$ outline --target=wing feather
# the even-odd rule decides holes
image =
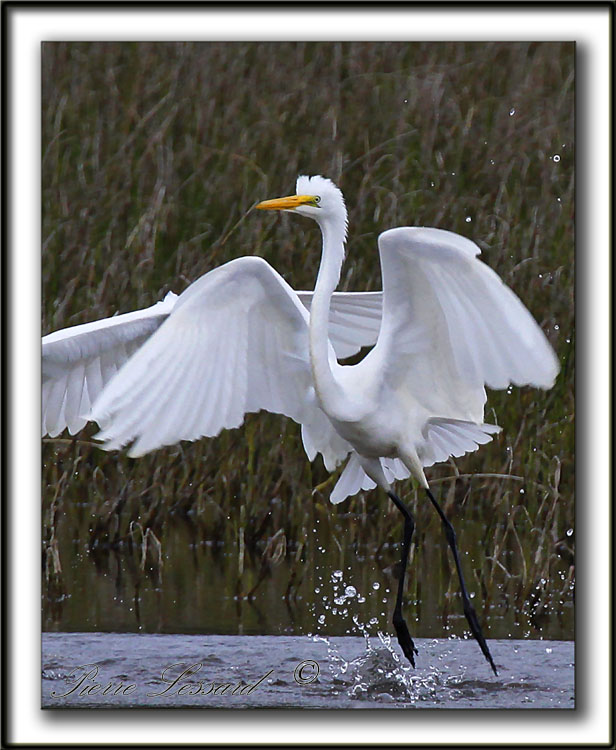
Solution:
[[[85,370],[83,361],[80,361],[78,365],[72,369],[67,378],[66,392],[65,419],[68,424],[73,424],[75,419],[83,413],[80,411],[83,397]]]
[[[61,433],[66,423],[64,416],[64,410],[66,395],[66,379],[59,380],[52,380],[47,383],[49,389],[47,402],[43,414],[43,426],[44,434],[49,433],[52,437]]]
[[[469,240],[447,231],[432,228],[402,227],[383,232],[379,238],[383,283],[383,319],[377,344],[365,359],[365,370],[397,394],[398,403],[406,403],[414,414],[409,423],[409,433],[417,443],[418,429],[425,433],[420,452],[424,465],[444,460],[450,455],[461,455],[488,441],[498,428],[483,424],[485,386],[502,389],[512,384],[551,388],[559,369],[558,360],[542,330],[516,295],[505,285],[497,274],[478,259],[480,249]]]
[[[372,346],[376,343],[379,333],[382,310],[382,292],[333,292],[330,305],[329,332],[330,339],[337,357],[343,359],[359,352],[361,348]],[[301,291],[296,294],[309,312],[314,292]]]
[[[84,416],[104,387],[136,349],[140,347],[164,321],[175,303],[176,295],[169,293],[164,300],[148,308],[86,324],[71,327],[49,334],[42,339],[42,412],[43,434],[58,435],[67,427],[72,435],[78,432],[86,423]]]
[[[42,434],[59,435],[66,427],[73,435],[87,424],[86,416],[105,386],[125,363],[165,321],[178,300],[177,295],[169,293],[164,300],[148,308],[61,330],[45,336],[42,342],[42,368],[43,378],[42,401]],[[382,300],[382,292],[337,292],[333,295],[330,316],[330,334],[337,357],[347,357],[376,342],[380,325]],[[276,382],[259,383],[270,393],[265,402],[271,406],[276,403]],[[301,303],[309,311],[314,292],[297,292]],[[230,421],[238,421],[241,409],[235,400],[226,405],[236,415]],[[252,324],[248,320],[241,332],[248,340],[252,334]],[[255,394],[257,406],[247,411],[258,411],[262,398]],[[292,399],[301,399],[301,384]],[[298,366],[302,370],[304,361],[301,357]],[[83,380],[81,388],[77,380],[80,376]],[[238,348],[238,356],[248,356],[242,353]],[[56,388],[48,383],[60,383]],[[260,330],[254,332],[259,338]]]
[[[288,416],[300,423],[309,419],[314,408],[309,395],[312,384],[308,350],[308,314],[291,288],[265,261],[255,256],[231,261],[200,278],[182,294],[165,322],[124,365],[94,403],[90,417],[104,427],[98,437],[105,441],[104,448],[114,448],[133,442],[129,455],[140,455],[161,446],[202,436],[214,436],[222,430],[239,426],[246,412],[263,409]]]
[[[504,388],[511,384],[551,388],[559,368],[557,358],[542,331],[523,304],[495,273],[478,259],[479,248],[467,239],[441,229],[402,227],[384,232],[379,238],[384,287],[384,313],[383,330],[376,347],[394,370],[399,364],[397,339],[412,341],[409,351],[402,351],[401,355],[410,366],[405,377],[405,384],[420,397],[424,396],[422,389],[449,393],[464,392],[467,399],[469,388],[474,394],[475,402],[483,401],[482,387]],[[416,377],[420,368],[431,375],[429,380]],[[453,412],[459,410],[460,403],[452,403]],[[442,416],[459,416],[446,413]]]
[[[357,454],[353,451],[333,490],[330,495],[330,502],[337,504],[341,502],[349,496],[357,494],[361,489],[368,490],[372,489],[376,487],[376,483],[366,475],[359,461]]]

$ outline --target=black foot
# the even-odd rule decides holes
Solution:
[[[486,641],[484,637],[475,611],[470,601],[463,599],[463,603],[464,613],[472,633],[472,634],[478,643],[485,657],[489,663],[495,675],[499,676]]]
[[[419,654],[411,637],[405,621],[401,617],[400,620],[394,620],[394,625],[398,642],[405,656],[415,669],[415,654]]]

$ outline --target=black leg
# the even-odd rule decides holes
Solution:
[[[404,654],[415,668],[415,662],[414,655],[418,653],[411,637],[406,623],[402,615],[402,602],[406,568],[409,554],[412,537],[414,530],[414,520],[412,514],[404,504],[393,492],[389,491],[387,494],[404,516],[404,533],[402,547],[402,553],[400,565],[400,571],[396,603],[393,615],[393,623],[399,644]]]
[[[481,629],[477,616],[468,596],[461,566],[457,547],[455,531],[429,489],[425,489],[431,502],[440,516],[448,543],[453,555],[461,588],[461,592],[463,603],[463,610],[473,635],[479,644],[482,651],[485,657],[489,663],[495,675],[498,675],[496,668]]]

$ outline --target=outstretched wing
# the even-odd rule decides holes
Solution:
[[[42,338],[42,435],[58,436],[67,426],[70,433],[74,434],[83,428],[88,421],[85,417],[104,387],[122,366],[162,324],[174,306],[177,295],[170,293],[163,300],[148,308],[65,329],[50,334]]]
[[[383,233],[378,237],[383,280],[383,320],[377,344],[370,354],[376,376],[383,379],[402,398],[420,405],[428,417],[482,424],[486,385],[500,390],[511,384],[551,388],[559,369],[558,360],[543,332],[520,300],[503,282],[497,274],[477,258],[481,250],[471,241],[451,232],[434,228],[400,227]],[[424,424],[424,437],[430,443],[430,433],[438,434],[439,456],[447,451],[443,421],[437,427]],[[453,422],[448,431],[454,436],[450,455],[455,455],[453,443],[474,445],[473,427],[465,438],[460,438],[460,422]]]
[[[257,257],[243,257],[230,262],[206,274],[191,285],[178,299],[170,316],[110,382],[94,405],[89,417],[103,427],[97,438],[105,441],[104,449],[118,448],[133,441],[129,455],[137,456],[159,447],[205,436],[216,436],[222,429],[239,427],[246,413],[263,409],[288,416],[300,423],[306,420],[311,404],[311,376],[308,340],[308,313],[293,290],[267,262]]]
[[[148,308],[61,330],[42,337],[42,434],[55,437],[68,427],[70,433],[75,434],[85,426],[92,405],[103,389],[120,368],[164,322],[173,308],[178,297],[170,291],[164,300]],[[380,325],[382,292],[352,293],[340,292],[333,295],[330,311],[330,338],[338,358],[349,357],[365,346],[372,346],[376,341]],[[303,291],[296,293],[306,309],[310,310],[313,292]]]

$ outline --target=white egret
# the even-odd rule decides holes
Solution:
[[[322,255],[314,294],[295,292],[269,264],[257,257],[238,258],[202,276],[180,295],[145,310],[52,334],[43,340],[43,431],[58,434],[66,424],[74,431],[89,419],[99,423],[103,449],[116,449],[131,443],[129,455],[138,456],[165,445],[212,435],[241,424],[246,413],[263,409],[288,416],[301,424],[303,445],[310,461],[320,452],[329,471],[349,458],[329,498],[336,504],[362,489],[383,488],[404,517],[401,569],[393,620],[399,644],[413,666],[416,650],[401,611],[405,572],[414,526],[412,514],[391,488],[393,479],[416,478],[440,516],[456,564],[465,614],[471,630],[495,673],[496,669],[465,586],[454,531],[431,492],[423,468],[477,449],[501,428],[482,422],[487,386],[501,390],[512,384],[551,388],[559,369],[557,358],[539,326],[515,294],[477,257],[481,251],[472,241],[446,230],[421,227],[400,227],[383,232],[378,238],[383,284],[383,294],[335,293],[345,253],[347,215],[342,192],[327,178],[299,176],[295,195],[258,203],[258,209],[288,211],[314,219],[322,230]],[[343,366],[336,360],[370,344],[376,344],[358,364]]]

